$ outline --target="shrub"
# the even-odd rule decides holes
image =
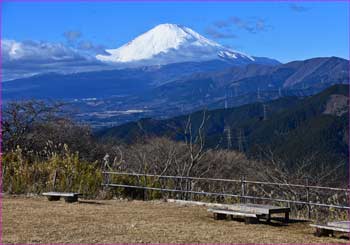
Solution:
[[[55,190],[57,191],[78,192],[82,193],[87,196],[97,196],[102,182],[102,174],[96,162],[91,163],[84,161],[79,158],[79,152],[71,153],[65,144],[65,149],[64,154],[51,153],[46,160],[35,158],[30,159],[24,156],[21,149],[19,147],[14,151],[9,152],[3,155],[3,160],[2,164],[3,172],[3,191],[6,192],[15,194],[32,193],[38,193]]]

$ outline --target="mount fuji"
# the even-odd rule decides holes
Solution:
[[[110,55],[97,55],[96,58],[100,61],[116,65],[140,66],[159,65],[188,62],[199,62],[213,60],[217,60],[226,61],[237,65],[241,65],[253,63],[261,63],[278,64],[279,62],[273,59],[253,57],[226,47],[206,38],[198,33],[187,27],[175,24],[160,24],[117,49],[107,49],[106,52]]]

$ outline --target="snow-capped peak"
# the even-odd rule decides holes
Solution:
[[[105,51],[111,55],[96,55],[97,59],[107,62],[125,63],[134,62],[147,62],[152,65],[173,63],[191,61],[198,61],[222,58],[229,59],[235,59],[240,58],[247,59],[254,61],[252,57],[225,47],[204,37],[191,29],[177,24],[160,24],[126,44],[116,49],[108,49]]]

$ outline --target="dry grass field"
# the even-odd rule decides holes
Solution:
[[[328,237],[318,238],[313,235],[313,229],[305,222],[295,222],[285,226],[258,224],[252,224],[246,225],[242,222],[226,220],[215,221],[205,207],[191,206],[186,206],[158,201],[122,201],[118,200],[98,201],[90,201],[84,200],[77,203],[68,204],[63,201],[51,202],[41,197],[5,196],[3,200],[3,243],[143,243],[349,243],[345,238],[334,238]]]

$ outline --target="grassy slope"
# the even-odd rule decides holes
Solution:
[[[237,243],[250,244],[264,243],[268,244],[299,243],[323,244],[328,243],[346,243],[350,241],[342,238],[337,234],[338,238],[324,237],[317,237],[313,236],[314,229],[310,227],[308,222],[294,222],[286,226],[257,224],[247,225],[243,222],[220,220],[215,220],[205,207],[191,206],[184,206],[156,201],[145,202],[141,201],[134,201],[106,200],[102,201],[84,200],[78,203],[68,204],[63,201],[49,202],[44,198],[9,197],[5,195],[2,212],[3,220],[2,228],[3,232],[2,239],[3,243],[15,244],[52,243],[88,244],[139,243],[175,243],[179,244],[218,243]]]

